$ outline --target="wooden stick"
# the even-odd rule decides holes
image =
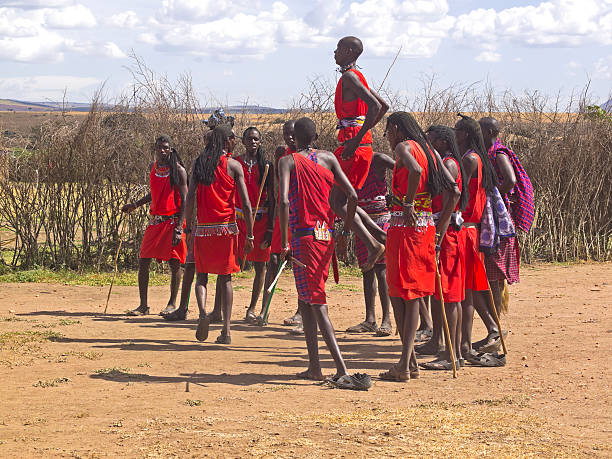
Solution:
[[[253,215],[253,228],[255,223],[255,219],[259,208],[260,201],[266,181],[269,170],[270,163],[266,163],[264,172],[263,177],[260,184],[257,202],[256,204],[255,211]],[[246,263],[246,254],[243,253],[243,258],[242,262],[241,271],[243,271]]]
[[[119,243],[114,259],[114,271],[108,293],[105,307],[104,314],[106,314],[113,286],[117,275],[118,267],[118,256],[121,248],[124,235],[125,231],[126,225],[124,225],[119,235]]]
[[[384,83],[389,75],[391,70],[392,69],[400,54],[403,47],[403,44],[399,49],[395,57],[387,71],[385,76],[378,90],[379,91],[381,90],[384,84]]]
[[[450,334],[445,307],[444,297],[443,295],[441,277],[438,265],[438,261],[436,259],[436,278],[440,296],[441,307],[446,341],[446,345],[451,359],[453,374],[453,378],[457,378],[457,373],[454,350],[454,344],[451,340]]]
[[[269,313],[269,309],[274,292],[279,279],[282,272],[287,263],[287,259],[285,259],[279,268],[279,269],[275,278],[270,286],[267,291],[269,295],[268,300],[266,304],[261,323],[262,326],[266,325]]]
[[[487,278],[488,289],[492,313],[498,328],[500,338],[504,355],[507,355],[507,350],[504,338],[498,313],[495,304],[494,299],[490,285],[490,284]]]
[[[304,269],[308,268],[307,267],[306,265],[294,257],[293,256],[289,256],[288,259],[294,264]]]

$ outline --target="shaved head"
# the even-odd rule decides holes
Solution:
[[[294,134],[296,139],[300,145],[305,146],[309,145],[316,137],[316,125],[310,118],[304,117],[297,120],[294,125]]]
[[[359,38],[352,36],[348,36],[341,39],[340,43],[344,46],[351,49],[353,53],[355,59],[361,55],[363,51],[363,46],[362,42]]]
[[[483,132],[487,130],[491,130],[493,134],[497,135],[500,131],[499,123],[495,118],[491,117],[484,117],[479,120],[479,123]]]

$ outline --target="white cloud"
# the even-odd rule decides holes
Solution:
[[[69,6],[65,8],[45,10],[45,23],[48,27],[62,29],[85,28],[90,28],[96,26],[96,20],[90,9],[82,5],[78,4],[73,6]]]
[[[25,9],[53,8],[67,6],[74,4],[73,0],[5,0],[0,0],[0,7],[5,7]]]
[[[454,19],[448,15],[448,2],[444,0],[425,1],[421,0],[317,0],[310,11],[303,17],[298,17],[283,1],[276,1],[266,8],[256,8],[244,0],[164,0],[154,19],[154,31],[140,36],[141,41],[156,44],[162,50],[212,56],[224,61],[247,57],[260,58],[275,51],[281,44],[303,47],[315,46],[322,43],[333,43],[344,35],[358,35],[363,39],[367,54],[377,56],[393,56],[401,45],[403,57],[432,57],[454,24]]]
[[[113,15],[105,22],[109,25],[115,27],[132,29],[137,27],[142,23],[137,13],[131,10],[129,10],[124,12]]]
[[[594,69],[593,78],[597,79],[601,79],[608,80],[612,79],[612,55],[604,57],[597,60],[594,65]]]
[[[115,43],[108,41],[104,43],[93,42],[91,41],[80,42],[69,41],[69,48],[81,54],[89,56],[103,57],[117,59],[128,57]]]
[[[8,37],[0,38],[0,59],[21,62],[59,62],[63,60],[66,42],[61,36],[56,33],[47,31],[43,29],[38,31],[35,35],[18,37]]]
[[[453,38],[476,48],[494,52],[499,44],[504,42],[526,47],[544,46],[567,47],[577,47],[591,44],[612,45],[612,0],[552,0],[534,5],[509,8],[498,11],[491,9],[476,9],[458,17],[452,34]]]
[[[49,100],[61,100],[66,89],[69,95],[79,93],[79,97],[83,99],[83,95],[91,93],[91,90],[103,83],[101,79],[94,77],[78,77],[66,75],[48,75],[44,76],[0,78],[0,93],[7,97],[11,98],[11,96],[27,100],[40,101]]]
[[[485,62],[490,63],[499,62],[501,59],[501,54],[497,53],[498,52],[487,51],[483,51],[475,57],[475,60],[479,62]]]

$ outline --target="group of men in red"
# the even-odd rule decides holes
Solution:
[[[425,133],[411,114],[399,111],[387,116],[385,134],[395,157],[373,152],[371,129],[384,118],[389,106],[369,85],[355,64],[364,49],[360,40],[352,36],[339,40],[334,58],[341,70],[335,100],[339,146],[334,153],[314,148],[317,138],[315,123],[307,117],[283,124],[284,146],[277,148],[273,164],[266,161],[261,146],[261,134],[255,127],[246,128],[241,139],[246,153],[236,158],[232,157],[236,141],[231,123],[221,121],[208,132],[205,148],[192,164],[189,181],[184,167],[168,138],[160,137],[156,143],[156,160],[150,167],[151,194],[123,208],[127,212],[151,201],[151,219],[142,243],[139,277],[141,305],[130,314],[148,314],[147,293],[148,270],[151,259],[168,260],[172,269],[171,297],[163,316],[172,321],[186,318],[191,279],[197,271],[196,296],[200,314],[195,338],[206,341],[211,322],[224,321],[217,343],[231,344],[230,325],[233,297],[231,275],[240,270],[239,259],[253,262],[255,269],[251,302],[245,318],[249,322],[263,324],[270,286],[284,260],[291,260],[298,297],[298,312],[285,323],[298,325],[294,332],[305,336],[309,360],[308,368],[296,377],[323,381],[316,334],[319,329],[336,365],[336,374],[328,380],[339,388],[366,390],[372,384],[368,374],[348,374],[327,310],[325,283],[335,252],[334,239],[342,239],[355,232],[357,258],[364,275],[367,320],[346,330],[353,333],[374,332],[381,337],[391,335],[390,300],[402,345],[400,360],[380,375],[381,380],[406,381],[419,375],[414,343],[419,323],[432,323],[418,318],[426,311],[425,298],[432,297],[433,330],[431,340],[416,350],[439,355],[434,361],[423,364],[423,369],[446,370],[465,365],[504,366],[506,357],[498,352],[501,331],[493,318],[501,305],[504,282],[518,282],[518,246],[514,233],[487,227],[486,236],[493,234],[494,243],[485,260],[482,248],[480,225],[483,214],[497,212],[494,197],[498,189],[509,212],[520,217],[517,226],[527,230],[533,218],[533,190],[515,154],[498,141],[499,126],[493,118],[474,119],[462,115],[455,127],[431,126]],[[473,346],[471,334],[474,308],[490,331],[487,337]],[[218,275],[213,313],[205,314],[208,273]],[[181,265],[186,262],[186,281],[179,307],[175,308]],[[377,326],[374,310],[377,283],[383,310],[381,326]],[[441,346],[442,316],[448,322],[449,339]],[[260,316],[254,312],[262,287],[266,286]],[[344,222],[341,234],[333,235],[337,217]],[[387,192],[386,170],[392,170],[391,194]],[[489,290],[496,301],[489,302]]]

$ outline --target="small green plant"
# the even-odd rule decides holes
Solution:
[[[202,400],[196,399],[198,400],[186,399],[185,404],[185,405],[192,406],[201,406]]]

